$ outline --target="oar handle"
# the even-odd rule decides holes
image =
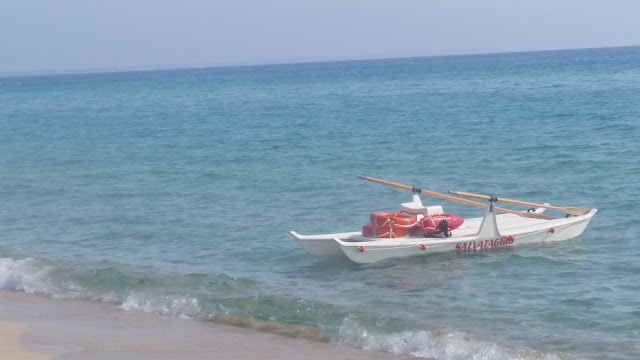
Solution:
[[[452,201],[454,201],[470,205],[486,208],[489,205],[481,203],[448,195],[427,190],[406,185],[384,180],[365,176],[358,176],[358,178],[381,184],[404,189],[414,192],[419,192],[423,194]],[[545,215],[533,213],[517,211],[498,207],[495,207],[496,210],[503,212],[515,214],[522,217],[526,217],[544,219],[553,219],[553,218]]]

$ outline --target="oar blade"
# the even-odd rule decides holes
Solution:
[[[584,215],[588,214],[591,210],[591,209],[575,207],[564,207],[562,211],[563,211],[568,214],[578,216]]]

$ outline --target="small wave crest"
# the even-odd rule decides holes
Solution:
[[[8,258],[0,258],[0,289],[36,294],[41,294],[57,298],[84,298],[96,301],[114,303],[125,310],[135,310],[147,312],[152,312],[175,317],[198,317],[201,313],[202,309],[197,298],[190,295],[173,295],[164,293],[162,288],[158,289],[135,289],[127,286],[123,287],[121,283],[133,282],[127,275],[111,269],[85,272],[55,269],[32,258],[16,259]]]
[[[376,334],[360,325],[353,318],[347,318],[339,329],[338,342],[347,345],[367,350],[393,353],[399,355],[405,355],[438,360],[509,360],[513,359],[530,360],[576,360],[570,354],[545,353],[526,348],[518,348],[476,338],[460,331],[436,330],[404,331],[392,334]]]
[[[0,258],[0,289],[19,291],[23,291],[27,293],[44,293],[54,295],[53,283],[50,275],[51,271],[51,267],[39,265],[34,259],[30,258],[15,260],[11,258]]]
[[[235,326],[278,335],[309,340],[326,343],[330,342],[330,338],[328,334],[317,328],[308,326],[287,324],[269,321],[260,321],[252,318],[226,315],[216,315],[208,320],[214,323]]]
[[[156,313],[175,317],[188,318],[193,318],[198,316],[202,310],[197,298],[191,296],[169,295],[159,295],[140,292],[139,293],[131,294],[126,297],[119,307],[125,310],[133,310]]]

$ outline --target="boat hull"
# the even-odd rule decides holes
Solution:
[[[304,236],[293,231],[289,232],[310,255],[334,255],[345,256],[356,263],[372,263],[391,258],[395,258],[424,255],[429,253],[450,251],[465,252],[487,251],[494,248],[541,242],[567,240],[581,235],[598,209],[593,209],[588,213],[584,215],[549,220],[520,217],[512,214],[497,215],[489,210],[484,217],[465,220],[465,226],[453,232],[453,236],[448,238],[426,237],[419,237],[415,236],[387,239],[365,237],[359,232],[340,233]]]

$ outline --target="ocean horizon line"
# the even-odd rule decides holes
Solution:
[[[314,60],[278,60],[262,62],[207,64],[188,64],[133,66],[116,66],[112,68],[95,68],[72,70],[49,70],[18,72],[0,72],[0,79],[9,79],[37,77],[77,75],[108,74],[123,73],[150,72],[176,71],[193,70],[246,68],[276,66],[306,65],[319,64],[341,63],[420,59],[477,56],[542,53],[556,52],[602,50],[610,49],[639,48],[640,44],[636,45],[609,46],[601,47],[569,48],[544,49],[517,51],[512,51],[478,52],[424,55],[406,56],[400,56],[361,58],[354,58]]]

